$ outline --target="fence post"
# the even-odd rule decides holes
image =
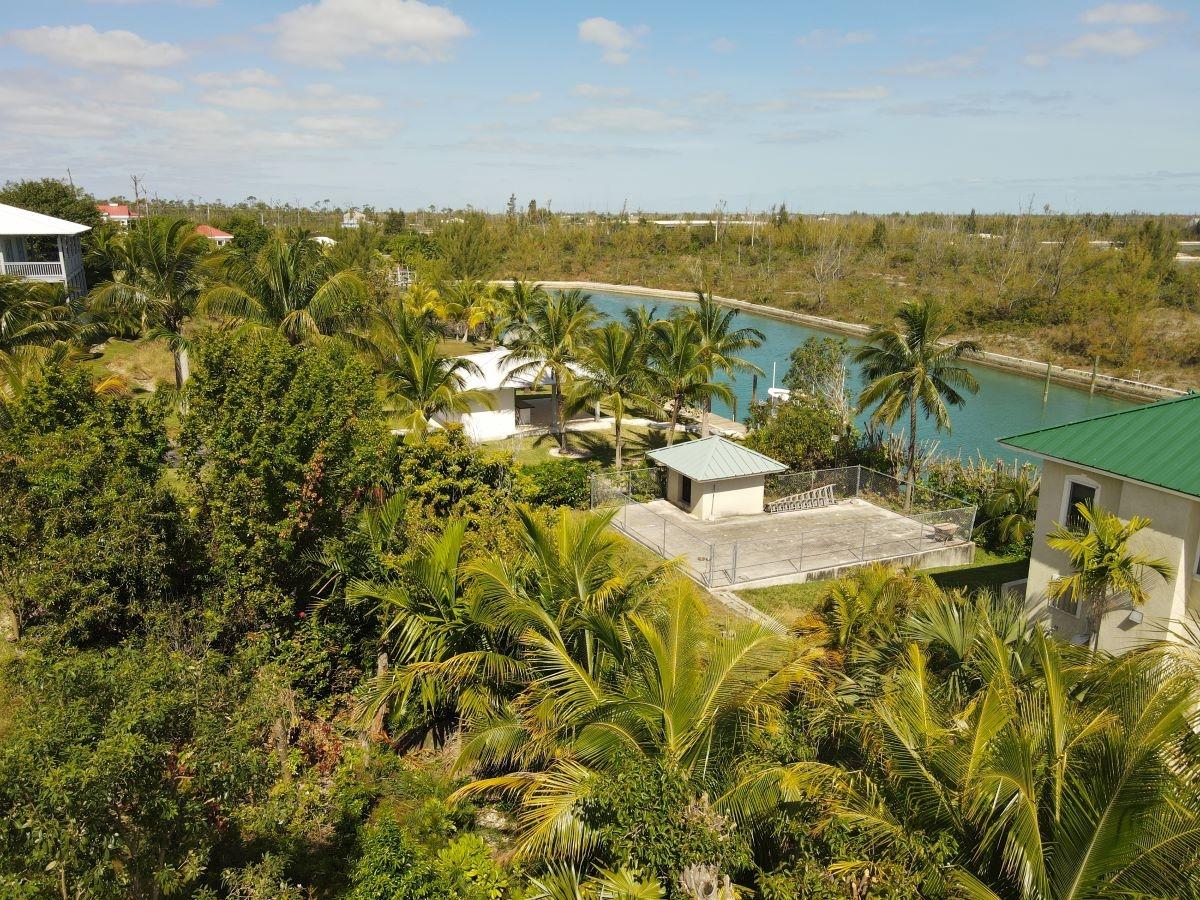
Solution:
[[[715,545],[710,543],[709,546],[707,584],[711,587],[714,581],[715,561]]]
[[[628,532],[627,521],[627,512],[629,503],[627,498],[625,503],[622,504],[622,529]]]
[[[863,562],[866,562],[865,555],[865,548],[867,533],[867,526],[864,522],[863,528],[862,545],[860,556],[860,560]]]
[[[861,464],[856,466],[856,480],[855,497],[857,498],[861,491],[861,478],[862,468]]]
[[[738,543],[734,542],[732,550],[731,575],[731,584],[736,585],[737,579]]]
[[[667,554],[667,521],[664,517],[663,522],[663,532],[661,548],[662,554],[665,558]]]

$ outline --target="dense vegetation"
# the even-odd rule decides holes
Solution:
[[[458,427],[433,427],[471,398],[447,340],[503,341],[533,376],[553,380],[557,409],[598,404],[617,421],[635,413],[698,419],[756,335],[703,295],[677,316],[598,325],[586,297],[518,281],[497,292],[478,282],[495,260],[488,224],[451,223],[432,256],[448,273],[397,291],[372,236],[359,234],[324,252],[299,232],[261,234],[218,253],[176,220],[153,218],[102,241],[108,269],[91,296],[72,302],[14,281],[0,282],[0,614],[0,895],[17,897],[378,898],[730,898],[1007,897],[1200,896],[1200,751],[1195,738],[1200,671],[1194,646],[1144,648],[1119,659],[1053,641],[1019,610],[989,594],[945,591],[920,573],[868,566],[826,586],[778,629],[718,617],[693,582],[623,540],[603,513],[585,513],[591,464],[563,458],[522,469],[509,451],[471,445]],[[843,345],[813,342],[793,354],[789,403],[756,409],[752,439],[800,466],[869,461],[981,505],[980,543],[1020,553],[1029,543],[1038,485],[1029,472],[935,459],[882,427],[915,402],[953,414],[953,378],[904,395],[876,389],[877,428],[856,432]],[[1100,604],[1155,561],[1130,555],[1120,523],[1096,510],[1087,529],[1058,536],[1078,546],[1078,590]],[[86,347],[99,335],[162,339],[174,364],[153,393],[93,370]],[[949,325],[938,303],[904,305],[894,327],[879,325],[879,348],[905,357],[875,382],[912,384],[914,323]]]

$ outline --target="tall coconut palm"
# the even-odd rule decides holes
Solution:
[[[1152,524],[1148,518],[1135,516],[1125,523],[1114,513],[1093,507],[1090,503],[1079,503],[1076,508],[1082,526],[1076,530],[1058,524],[1046,539],[1049,547],[1067,555],[1074,573],[1053,580],[1049,587],[1050,596],[1056,600],[1071,600],[1085,605],[1093,648],[1098,646],[1100,626],[1118,598],[1126,598],[1134,606],[1143,605],[1149,596],[1143,581],[1148,574],[1156,574],[1165,579],[1172,577],[1173,567],[1164,559],[1137,552],[1130,547],[1131,538]]]
[[[551,299],[545,288],[539,283],[526,281],[514,278],[497,286],[495,296],[499,312],[499,320],[497,324],[497,333],[493,335],[494,339],[506,342],[507,335],[510,331],[517,330],[528,324],[535,309],[542,307]]]
[[[494,408],[494,397],[489,391],[467,387],[470,376],[481,376],[479,368],[468,358],[448,356],[439,351],[436,339],[418,336],[415,340],[399,342],[384,349],[376,349],[373,354],[383,390],[399,415],[399,426],[418,437],[424,435],[430,423],[448,414],[469,412],[473,407]]]
[[[731,376],[738,372],[764,374],[759,367],[739,354],[745,351],[761,346],[766,336],[757,328],[735,328],[733,323],[738,314],[737,310],[722,306],[714,301],[711,294],[696,290],[697,306],[687,308],[686,315],[695,325],[699,340],[699,356],[715,377],[718,373]],[[710,395],[705,401],[701,426],[701,437],[708,437],[712,400]]]
[[[197,233],[194,224],[187,220],[155,217],[143,221],[117,238],[111,251],[115,264],[113,280],[100,284],[91,294],[92,308],[102,315],[117,315],[139,322],[144,336],[165,338],[173,356],[176,388],[182,388],[189,375],[185,322],[196,310],[205,281],[204,263],[210,252],[209,241]]]
[[[860,408],[874,407],[872,420],[892,426],[907,412],[908,419],[907,476],[911,485],[916,476],[918,439],[917,435],[918,413],[933,421],[938,429],[950,431],[951,423],[948,406],[959,406],[966,402],[963,392],[974,394],[980,389],[976,379],[960,361],[965,353],[979,351],[978,343],[968,340],[948,342],[953,330],[940,306],[933,300],[923,299],[903,303],[894,323],[876,325],[868,334],[868,343],[855,352],[855,360],[861,364],[866,384],[858,400]]]
[[[568,453],[568,436],[563,396],[574,376],[574,367],[590,330],[600,315],[591,302],[589,294],[576,290],[554,293],[546,302],[529,308],[527,321],[513,327],[511,332],[512,374],[530,377],[535,386],[549,380],[552,391],[552,402],[558,430],[560,453]]]
[[[609,322],[605,327],[593,331],[579,353],[582,374],[573,383],[567,405],[574,407],[590,404],[603,404],[612,412],[614,423],[615,467],[621,470],[623,462],[623,422],[629,407],[651,408],[655,403],[648,393],[649,377],[640,345],[630,330],[615,322]]]
[[[258,326],[276,329],[294,344],[317,341],[325,337],[342,334],[360,321],[368,300],[368,290],[361,277],[351,269],[340,269],[308,232],[296,228],[283,235],[276,234],[256,253],[237,248],[227,249],[216,257],[214,266],[219,282],[204,292],[199,306],[205,313],[239,319]]]
[[[666,398],[666,405],[669,409],[668,446],[674,442],[679,415],[684,404],[710,405],[713,396],[732,403],[732,393],[727,384],[713,380],[711,366],[701,357],[699,336],[695,323],[684,316],[656,322],[647,357],[653,388],[659,396]]]
[[[467,341],[474,332],[494,317],[496,303],[492,287],[481,280],[465,279],[450,283],[446,289],[445,309],[448,317],[459,322],[462,328],[461,337],[462,341]]]
[[[654,323],[659,321],[658,308],[654,306],[638,305],[624,309],[623,313],[627,327],[635,344],[638,348],[644,358],[649,350],[650,343],[654,335]]]

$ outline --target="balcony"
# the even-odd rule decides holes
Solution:
[[[0,275],[6,274],[20,277],[31,281],[64,283],[68,281],[64,266],[61,262],[56,261],[34,262],[14,262],[6,261],[0,256]]]

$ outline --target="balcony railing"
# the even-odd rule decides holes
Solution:
[[[31,280],[57,282],[63,282],[67,280],[63,265],[59,262],[17,262],[1,261],[0,266],[0,274],[14,275]]]

